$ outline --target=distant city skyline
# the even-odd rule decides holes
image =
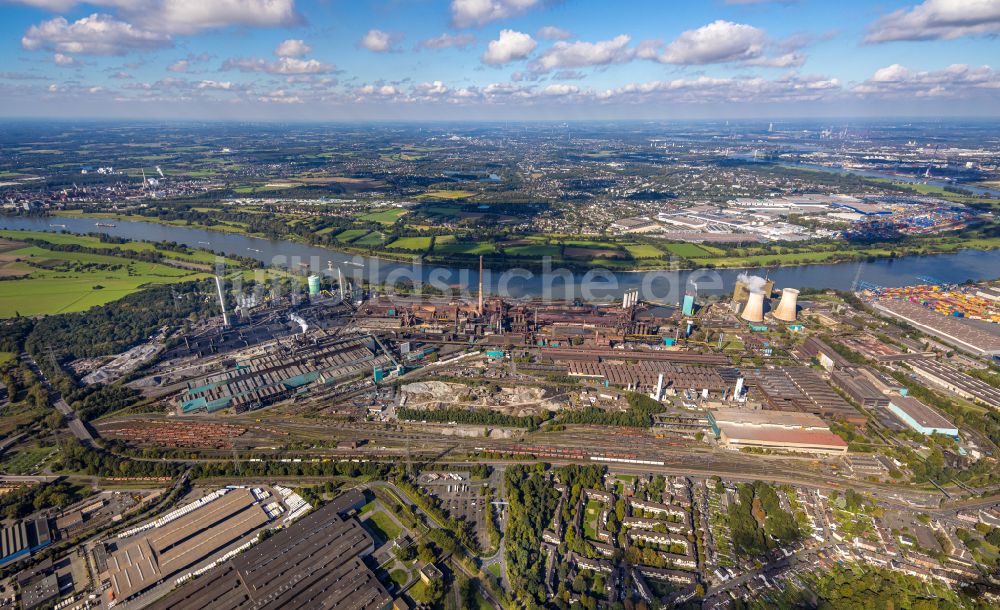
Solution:
[[[547,120],[918,116],[995,117],[1000,106],[1000,74],[993,65],[1000,56],[1000,0],[847,1],[832,3],[813,0],[712,0],[698,3],[651,1],[613,3],[591,0],[75,0],[1,0],[0,116],[17,117],[368,121],[373,120]]]

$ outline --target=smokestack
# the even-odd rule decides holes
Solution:
[[[799,294],[799,290],[792,288],[785,288],[782,292],[782,297],[777,307],[772,314],[776,319],[786,322],[795,322],[797,315],[797,297]]]
[[[657,385],[654,393],[652,396],[653,399],[658,401],[662,399],[663,386],[664,380],[664,374],[660,372],[658,379]]]
[[[482,254],[479,258],[479,283],[478,306],[478,315],[482,316],[484,311],[483,292],[483,257]]]
[[[734,399],[739,400],[741,399],[743,393],[744,381],[744,377],[739,377],[737,380],[733,395]]]
[[[229,327],[229,320],[225,305],[221,283],[220,277],[216,275],[215,280],[217,287],[218,294],[223,317],[223,325]]]
[[[623,293],[622,302],[622,306],[621,304],[622,309],[627,309],[629,306],[630,295],[630,291],[627,291]]]
[[[764,296],[763,292],[750,292],[747,303],[741,315],[742,319],[749,322],[754,322],[758,323],[763,322],[764,316]]]

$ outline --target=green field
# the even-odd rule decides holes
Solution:
[[[477,255],[488,255],[496,252],[496,248],[491,243],[474,241],[472,242],[460,242],[456,241],[454,236],[440,236],[435,238],[434,249],[434,253]]]
[[[41,464],[56,451],[56,447],[36,447],[38,446],[19,450],[5,460],[0,466],[0,470],[6,474],[15,475],[28,475],[34,473],[44,464]]]
[[[17,357],[17,353],[5,351],[0,351],[0,367],[14,361]]]
[[[604,503],[593,500],[589,500],[585,507],[585,513],[583,516],[583,529],[584,537],[591,540],[597,540],[597,522],[601,513],[604,509]]]
[[[11,272],[28,272],[25,277],[0,282],[0,317],[39,315],[81,311],[116,300],[140,290],[146,285],[160,283],[172,283],[204,278],[207,274],[157,263],[144,262],[119,257],[76,252],[56,252],[33,245],[3,253],[2,268]]]
[[[389,573],[389,577],[392,582],[398,586],[401,587],[407,583],[409,579],[409,575],[406,571],[401,569],[397,569]]]
[[[673,254],[685,258],[703,257],[710,254],[708,252],[696,244],[684,243],[671,243],[666,246],[666,249]]]
[[[475,192],[464,190],[442,190],[431,190],[417,197],[419,199],[431,199],[454,200],[467,198],[476,194]]]
[[[384,236],[378,232],[372,232],[353,242],[354,246],[373,247],[378,246],[382,244],[384,240]]]
[[[556,256],[560,255],[560,247],[555,245],[533,244],[528,245],[523,245],[505,246],[503,251],[507,254],[513,256],[529,256],[533,257]]]
[[[374,211],[359,217],[361,221],[375,222],[387,225],[393,224],[402,216],[406,214],[408,210],[401,208],[390,208],[381,210]]]
[[[48,412],[46,409],[39,409],[29,405],[25,401],[20,403],[9,404],[0,409],[0,436],[5,436],[12,433],[20,425],[29,423],[35,418]]]
[[[380,510],[372,512],[366,522],[369,527],[381,536],[384,540],[389,541],[396,539],[401,532],[399,527],[386,512]]]
[[[422,251],[430,248],[432,239],[431,237],[402,237],[387,245],[388,250],[395,249],[416,251],[417,250]]]
[[[60,245],[78,245],[86,248],[119,250],[133,252],[158,252],[166,258],[180,261],[204,264],[214,264],[218,257],[214,254],[205,250],[191,250],[187,252],[181,252],[159,248],[153,243],[137,241],[128,242],[121,244],[101,242],[97,237],[39,231],[7,230],[0,230],[0,238],[16,240],[32,239]],[[226,264],[234,264],[231,260]]]
[[[632,257],[637,259],[650,258],[659,258],[664,253],[653,246],[645,244],[630,244],[625,246],[625,248]]]
[[[369,230],[365,229],[351,229],[338,233],[335,237],[336,241],[343,243],[349,243],[367,234]]]

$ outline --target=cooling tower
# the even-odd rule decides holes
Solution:
[[[797,296],[799,295],[799,290],[791,288],[785,288],[782,292],[782,297],[777,307],[772,313],[773,317],[779,320],[787,322],[792,322],[796,321]]]
[[[764,316],[764,294],[761,292],[753,292],[749,294],[747,303],[740,317],[749,322],[763,322]]]

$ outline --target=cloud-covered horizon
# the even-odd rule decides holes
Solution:
[[[567,117],[631,115],[641,106],[643,113],[713,114],[835,112],[891,114],[904,108],[913,113],[995,115],[1000,102],[1000,76],[986,59],[997,56],[1000,27],[1000,0],[932,0],[901,2],[875,13],[868,6],[865,21],[832,22],[810,3],[733,0],[694,8],[676,18],[658,2],[637,2],[633,19],[608,19],[601,7],[543,0],[441,0],[406,7],[413,12],[397,16],[376,10],[309,0],[0,0],[5,49],[0,70],[0,91],[9,102],[7,115],[43,113],[135,115],[154,107],[158,113],[193,117],[219,114],[282,118],[293,105],[300,117],[382,116],[386,118],[471,116],[540,117],[566,113]]]

